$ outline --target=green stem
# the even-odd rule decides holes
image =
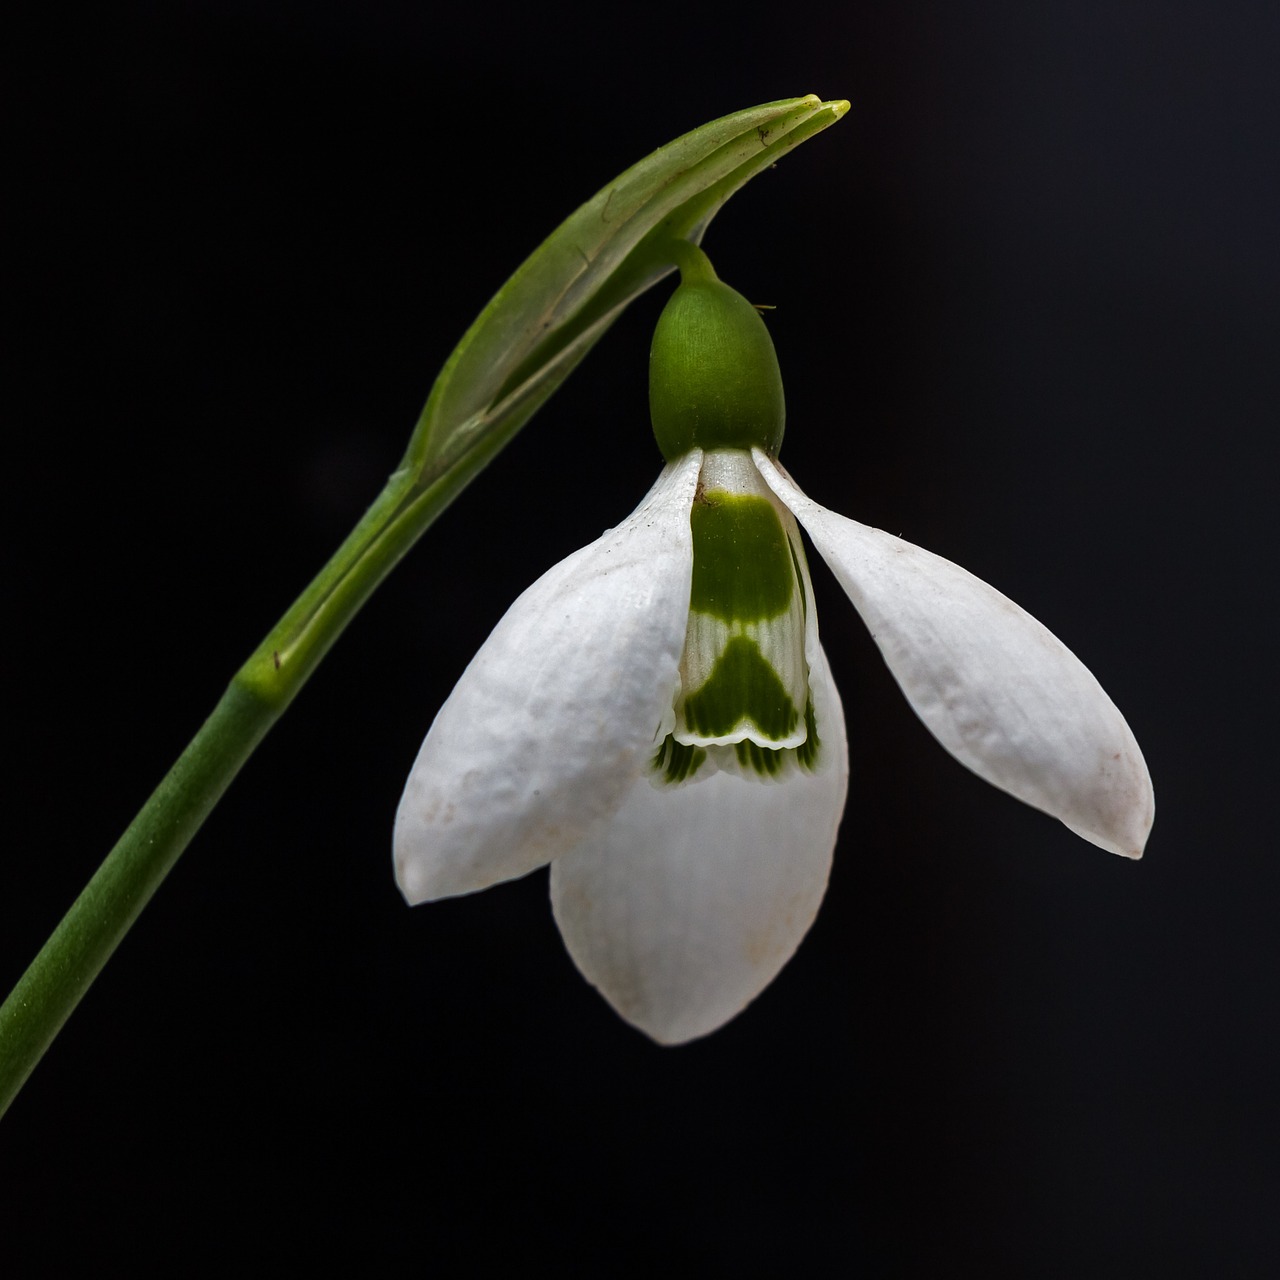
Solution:
[[[81,893],[0,1010],[0,1115],[4,1112],[97,975],[240,768],[280,713],[233,681],[211,715]]]
[[[235,676],[218,705],[89,882],[0,1009],[0,1116],[7,1108],[130,927],[241,768],[357,612],[398,560],[510,437],[514,430],[491,434],[434,479],[398,471],[343,545]]]
[[[673,240],[668,247],[680,270],[682,283],[715,282],[719,279],[706,253],[698,246],[684,240]]]

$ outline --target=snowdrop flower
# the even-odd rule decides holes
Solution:
[[[627,520],[547,572],[513,604],[443,705],[414,764],[398,813],[394,841],[398,883],[411,904],[477,891],[550,863],[554,918],[577,966],[623,1017],[662,1043],[678,1043],[706,1034],[736,1015],[775,977],[811,925],[822,899],[847,791],[848,757],[842,706],[821,644],[800,525],[863,617],[913,709],[948,751],[974,772],[1112,853],[1139,858],[1153,819],[1153,790],[1140,750],[1125,721],[1089,671],[1044,627],[993,588],[940,557],[825,509],[805,496],[776,461],[783,431],[783,396],[774,348],[759,314],[694,252],[657,328],[650,362],[653,427],[667,464],[649,494]]]

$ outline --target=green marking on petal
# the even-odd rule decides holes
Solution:
[[[761,776],[775,776],[780,773],[787,763],[787,757],[794,753],[794,749],[774,749],[764,748],[749,739],[733,745],[738,764],[745,769],[749,768]]]
[[[808,737],[800,746],[792,748],[769,748],[749,738],[727,745],[704,747],[682,743],[669,734],[650,762],[651,769],[663,784],[676,785],[694,778],[709,759],[713,761],[710,772],[722,769],[744,773],[753,773],[762,779],[779,779],[793,766],[811,773],[816,765],[820,746],[813,703],[808,699],[804,719]]]
[[[662,781],[673,784],[682,782],[694,776],[707,757],[707,751],[703,748],[677,742],[673,736],[669,734],[651,761],[651,766],[654,771],[663,774]]]
[[[794,750],[797,763],[807,770],[811,770],[815,764],[821,743],[817,732],[816,719],[812,698],[808,698],[806,705],[805,713],[806,741]]]
[[[763,656],[755,641],[745,636],[735,636],[728,641],[705,682],[683,701],[683,720],[689,731],[701,737],[723,738],[735,732],[744,721],[751,721],[763,736],[776,740],[786,738],[794,732],[799,718],[796,706],[774,668]]]
[[[749,769],[762,777],[777,777],[788,767],[794,764],[807,772],[812,771],[816,761],[820,744],[816,729],[816,719],[811,698],[806,705],[805,719],[807,738],[799,747],[776,749],[765,747],[749,739],[733,744],[733,749],[739,766],[744,770]]]
[[[690,513],[694,548],[691,608],[729,622],[754,623],[780,615],[788,610],[799,573],[785,532],[774,506],[765,498],[754,495],[736,495],[719,489],[700,493]]]

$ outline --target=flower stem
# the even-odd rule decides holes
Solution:
[[[719,279],[708,256],[700,247],[685,240],[676,238],[666,246],[680,269],[682,283],[707,282],[715,282]]]
[[[76,900],[0,1009],[0,1116],[9,1105],[133,923],[239,771],[353,617],[398,560],[507,440],[500,434],[484,440],[432,482],[398,470],[344,544],[238,672],[213,711]]]
[[[0,1115],[8,1106],[132,924],[245,761],[282,710],[263,701],[234,681],[210,716],[81,893],[0,1010]]]

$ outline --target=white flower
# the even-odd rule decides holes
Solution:
[[[676,242],[682,280],[659,319],[650,360],[650,405],[655,437],[668,464],[642,504],[623,524],[555,567],[516,601],[469,667],[432,726],[410,776],[397,817],[394,852],[399,883],[410,904],[475,891],[550,863],[554,914],[575,963],[622,1016],[661,1042],[678,1043],[710,1032],[741,1011],[778,973],[810,927],[823,896],[847,789],[848,753],[842,709],[821,644],[798,520],[860,612],[910,703],[939,741],[968,768],[1108,850],[1139,858],[1154,814],[1151,784],[1140,751],[1123,718],[1084,666],[1040,624],[990,587],[943,559],[817,506],[776,465],[786,419],[782,383],[771,338],[752,304],[718,280],[701,250]]]
[[[1128,725],[1089,671],[1044,627],[1001,594],[947,560],[814,504],[762,448],[690,448],[668,466],[628,520],[550,570],[515,602],[468,668],[434,722],[411,773],[397,816],[394,859],[400,886],[410,904],[475,891],[550,863],[554,914],[574,962],[623,1017],[663,1043],[704,1036],[734,1016],[773,979],[812,923],[824,893],[847,788],[848,757],[842,708],[820,641],[798,520],[861,614],[912,707],[947,750],[974,772],[1111,852],[1139,858],[1152,822],[1154,798],[1145,763]]]

